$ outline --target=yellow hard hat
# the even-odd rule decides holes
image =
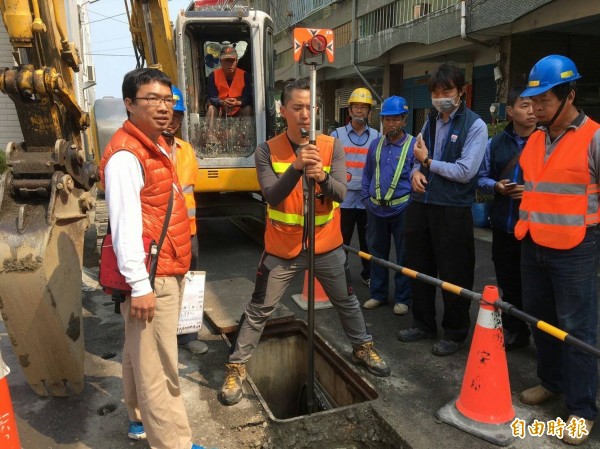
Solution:
[[[349,104],[356,103],[363,103],[368,104],[372,106],[374,103],[371,93],[368,89],[364,88],[356,88],[352,93],[349,98],[348,102]]]

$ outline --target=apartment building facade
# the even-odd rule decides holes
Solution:
[[[394,94],[404,96],[411,107],[407,132],[418,133],[431,106],[426,84],[428,76],[441,62],[455,61],[463,68],[469,81],[468,101],[472,109],[481,115],[487,123],[501,117],[507,89],[524,83],[533,64],[543,56],[556,53],[572,57],[584,78],[578,83],[577,104],[593,117],[600,120],[600,58],[590,57],[600,42],[600,3],[585,0],[397,0],[290,0],[286,2],[270,2],[272,16],[275,24],[276,78],[279,82],[291,77],[307,76],[308,68],[293,62],[293,28],[297,26],[312,28],[328,28],[334,30],[335,63],[321,65],[318,70],[319,94],[324,132],[347,121],[347,99],[354,88],[368,85],[381,99]],[[374,109],[372,124],[379,125],[378,108]],[[497,104],[498,114],[489,112],[491,104]]]
[[[82,109],[86,111],[90,110],[95,98],[93,86],[95,85],[95,71],[91,54],[91,45],[89,19],[87,8],[89,4],[98,0],[65,0],[64,4],[68,38],[78,47],[82,63],[80,69],[75,78],[74,92]],[[0,93],[0,150],[4,152],[9,142],[19,142],[24,141],[14,104],[7,95]],[[0,67],[13,67],[15,63],[9,38],[4,22],[0,20]]]

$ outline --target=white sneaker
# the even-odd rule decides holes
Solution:
[[[369,299],[363,304],[363,308],[366,309],[373,309],[380,306],[384,304],[384,302],[376,299]]]
[[[398,303],[396,305],[395,303],[393,310],[395,315],[404,315],[408,313],[408,311],[409,307],[406,304]]]

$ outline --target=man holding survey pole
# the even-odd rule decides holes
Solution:
[[[380,376],[389,376],[390,370],[374,349],[372,338],[367,332],[365,322],[357,298],[348,294],[344,268],[346,255],[342,247],[339,204],[346,193],[346,171],[343,146],[337,139],[324,135],[317,136],[315,145],[309,144],[307,131],[310,127],[310,84],[305,80],[290,80],[283,87],[281,114],[288,124],[285,132],[258,146],[255,156],[258,177],[263,195],[268,204],[265,237],[265,250],[259,265],[254,293],[244,312],[226,367],[227,373],[221,392],[221,400],[229,406],[242,400],[242,383],[246,376],[245,364],[252,355],[258,344],[267,320],[296,274],[304,272],[308,265],[306,210],[304,206],[308,193],[307,178],[314,179],[316,186],[315,215],[315,275],[338,312],[342,326],[353,347],[352,361],[361,364],[371,373]]]

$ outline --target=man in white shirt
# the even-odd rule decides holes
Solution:
[[[100,166],[100,177],[104,183],[113,243],[119,269],[131,289],[121,306],[125,327],[125,339],[122,359],[124,399],[130,422],[128,436],[132,439],[148,439],[151,449],[198,449],[202,447],[191,443],[192,434],[180,389],[177,365],[176,329],[183,290],[183,278],[189,267],[191,254],[189,221],[185,203],[162,133],[171,122],[174,102],[169,78],[160,70],[143,68],[125,74],[122,90],[128,119],[113,136],[104,153]],[[159,242],[164,228],[167,232],[159,249],[155,281],[150,274],[145,263],[147,249],[144,245],[144,238]]]

